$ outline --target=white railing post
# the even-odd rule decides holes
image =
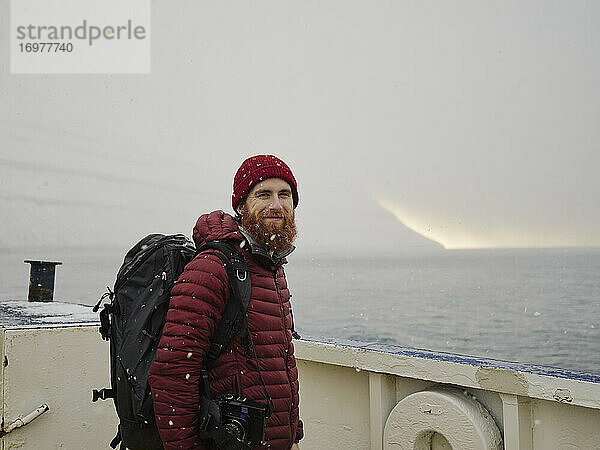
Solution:
[[[530,399],[511,394],[499,393],[503,404],[504,443],[506,449],[517,450],[533,450],[533,444],[532,416]]]
[[[369,372],[370,417],[370,430],[371,450],[382,450],[383,446],[383,431],[388,417],[396,402],[395,381],[395,377],[383,374],[373,372]]]

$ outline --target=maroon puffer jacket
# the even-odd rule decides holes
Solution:
[[[208,448],[205,442],[200,441],[196,433],[200,370],[211,339],[222,316],[229,297],[229,281],[225,270],[218,256],[200,254],[189,263],[173,288],[170,305],[155,361],[151,368],[149,377],[158,427],[165,449],[199,449]],[[193,237],[198,247],[208,240],[221,239],[233,239],[246,258],[251,277],[252,291],[247,316],[261,371],[268,392],[273,401],[274,410],[267,422],[266,438],[271,450],[287,450],[303,436],[302,423],[299,419],[298,406],[298,377],[291,335],[292,320],[289,300],[290,296],[282,266],[285,260],[275,261],[259,254],[260,250],[248,244],[231,216],[221,211],[216,211],[199,218],[194,229]],[[248,361],[238,334],[216,361],[209,375],[211,394],[232,393],[251,399],[266,402],[265,393],[257,372]]]

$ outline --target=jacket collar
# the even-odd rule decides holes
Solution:
[[[251,234],[240,225],[239,229],[242,234],[246,239],[250,246],[251,252],[254,255],[265,257],[275,265],[286,263],[285,258],[296,249],[294,245],[289,249],[284,251],[271,253],[264,247],[259,244],[258,243]]]

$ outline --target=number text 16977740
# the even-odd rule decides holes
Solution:
[[[33,53],[40,53],[44,52],[48,53],[53,52],[69,52],[69,53],[73,51],[73,44],[69,42],[55,42],[51,43],[47,42],[36,43],[32,43],[19,43],[20,52]]]

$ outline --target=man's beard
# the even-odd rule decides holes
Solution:
[[[258,244],[270,250],[278,252],[285,251],[291,249],[297,232],[294,217],[294,210],[287,214],[284,210],[280,211],[272,211],[266,210],[256,213],[250,213],[245,204],[241,211],[241,223],[244,229],[252,235]],[[283,221],[270,222],[265,220],[264,217],[282,217]]]

